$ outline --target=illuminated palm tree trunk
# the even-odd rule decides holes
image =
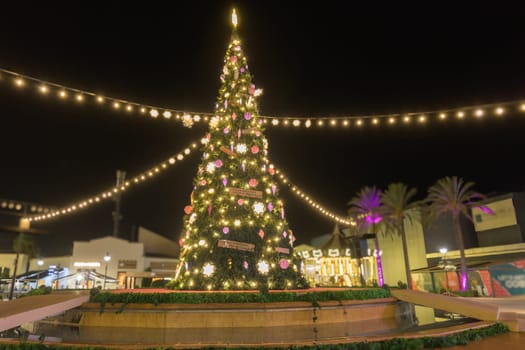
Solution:
[[[462,230],[459,217],[456,213],[453,217],[456,230],[460,254],[460,270],[461,268],[460,277],[460,285],[461,291],[466,291],[468,288],[468,278],[466,264],[466,259],[464,249],[464,242]]]
[[[407,284],[407,289],[412,289],[412,283],[410,267],[409,260],[408,252],[406,235],[405,226],[403,222],[401,224],[400,233],[401,231],[402,244],[404,260],[406,276]]]
[[[382,264],[380,251],[379,244],[377,237],[377,233],[374,241],[376,250],[375,254],[378,274],[378,283],[381,288],[384,284],[384,281]]]

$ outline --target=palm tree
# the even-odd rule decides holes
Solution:
[[[30,260],[38,256],[40,250],[33,236],[23,235],[19,235],[14,239],[13,244],[13,250],[19,254],[25,254],[28,258],[26,263],[25,272],[28,272],[30,263]]]
[[[351,201],[347,203],[350,207],[348,211],[349,216],[356,219],[357,227],[358,232],[376,234],[376,225],[383,219],[379,213],[379,209],[381,205],[380,196],[381,198],[381,190],[374,187],[363,187]],[[377,253],[375,254],[377,261],[379,285],[383,287],[384,281],[382,271],[382,266],[380,257],[378,240],[376,235],[374,239],[375,247]]]
[[[404,183],[393,183],[388,186],[386,191],[381,194],[381,206],[380,210],[383,216],[383,227],[385,234],[389,234],[401,236],[403,251],[406,276],[407,286],[408,290],[412,288],[412,284],[406,237],[405,224],[405,220],[412,222],[420,218],[416,216],[415,210],[421,205],[420,201],[411,201],[417,192],[416,188],[408,188]]]
[[[439,180],[428,189],[428,195],[425,201],[430,204],[427,209],[430,220],[432,221],[447,213],[452,215],[456,231],[460,254],[461,274],[461,290],[464,291],[468,289],[468,278],[466,268],[466,262],[464,248],[464,239],[462,229],[460,223],[460,217],[463,216],[472,221],[470,209],[474,207],[479,207],[489,214],[493,214],[491,210],[484,206],[477,205],[475,201],[485,199],[485,196],[472,190],[474,182],[465,182],[462,178],[454,177],[446,177]]]

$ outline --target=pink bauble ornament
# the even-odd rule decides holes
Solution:
[[[257,180],[253,178],[249,180],[248,184],[252,187],[258,186],[257,185]]]
[[[222,167],[223,165],[223,164],[222,160],[219,159],[215,161],[215,167],[218,168]]]
[[[185,240],[181,239],[179,241],[179,245],[181,248],[184,244],[184,241]]]
[[[206,183],[206,179],[205,181],[204,179],[200,181],[200,185],[202,186],[206,185],[207,181]]]
[[[226,186],[227,186],[228,182],[228,179],[226,178],[225,177],[222,181],[223,185]]]
[[[238,199],[237,203],[240,205],[243,205],[244,204],[244,200],[241,198],[242,199]]]
[[[244,269],[248,269],[249,265],[247,261],[244,261],[243,264]]]
[[[253,84],[252,83],[248,89],[249,94],[253,95],[255,92],[255,85]]]
[[[273,209],[274,208],[272,203],[270,201],[267,206],[269,212],[271,212]]]
[[[237,61],[237,56],[232,56],[231,55],[230,60],[232,63],[236,63]]]
[[[229,231],[229,227],[223,227],[223,230],[222,230],[224,234],[228,234],[230,230]]]
[[[255,134],[257,137],[260,137],[261,133],[260,131],[256,131]],[[259,121],[262,122],[262,120]]]
[[[263,239],[265,234],[263,230],[261,228],[258,233],[258,235],[259,235],[261,239]]]
[[[274,175],[275,173],[275,169],[271,167],[270,167],[268,171],[270,174],[270,175]]]
[[[240,70],[241,73],[244,73],[245,72],[245,68],[243,67],[241,67]]]
[[[287,269],[289,267],[289,263],[287,259],[281,259],[279,263],[279,265],[281,268],[282,269]]]
[[[259,147],[256,145],[255,145],[251,147],[251,151],[253,154],[257,154],[259,151]]]
[[[237,118],[235,111],[234,114],[233,112],[231,116],[232,120],[236,120],[236,116]]]
[[[184,212],[189,215],[192,212],[193,208],[191,205],[187,205],[186,207],[185,205]]]
[[[206,137],[209,141],[211,139],[211,135],[212,134],[208,133],[207,132]]]
[[[252,118],[252,114],[249,112],[245,112],[244,115],[245,120],[250,120]]]
[[[226,134],[228,134],[230,130],[229,131],[229,127],[228,129],[227,127],[223,129],[223,133]]]
[[[287,231],[283,231],[283,234],[282,234],[284,238],[286,238],[288,234],[287,235]]]

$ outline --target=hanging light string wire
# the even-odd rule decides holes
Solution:
[[[421,112],[395,113],[371,115],[353,115],[333,117],[327,116],[322,117],[286,116],[259,116],[265,125],[290,127],[338,127],[342,129],[357,128],[368,126],[378,126],[382,124],[393,126],[397,124],[407,125],[412,124],[424,124],[431,120],[444,121],[450,119],[462,120],[468,118],[481,119],[488,116],[502,117],[506,114],[517,112],[525,113],[525,102],[516,100],[498,103],[492,103]],[[60,99],[73,100],[80,104],[90,98],[97,104],[108,105],[114,110],[124,111],[128,113],[137,113],[154,118],[170,119],[181,122],[185,127],[191,127],[194,123],[207,122],[215,115],[211,113],[186,111],[151,105],[111,97],[54,83],[0,68],[0,83],[3,75],[11,77],[14,85],[19,88],[23,88],[32,83],[41,94],[55,94]]]
[[[309,195],[299,188],[296,184],[292,183],[286,175],[282,171],[275,167],[277,177],[280,182],[284,185],[288,187],[296,196],[320,213],[334,221],[347,225],[355,225],[355,222],[351,221],[346,217],[340,216],[322,206]]]
[[[207,122],[214,113],[198,113],[189,111],[185,111],[162,107],[158,107],[122,99],[112,97],[51,82],[0,68],[0,82],[2,82],[2,74],[12,78],[14,86],[20,89],[27,88],[30,84],[38,92],[43,95],[54,95],[61,100],[72,100],[80,104],[87,101],[89,99],[96,104],[109,106],[112,110],[123,111],[129,113],[137,113],[154,118],[163,117],[163,119],[172,119],[176,121],[182,122],[184,126],[191,127],[192,123],[202,121]]]
[[[178,153],[158,164],[140,173],[136,176],[125,182],[120,186],[115,186],[97,194],[81,200],[67,206],[55,209],[47,213],[29,216],[25,218],[30,221],[37,222],[45,221],[53,219],[78,212],[80,210],[113,198],[114,195],[125,192],[130,188],[148,181],[186,158],[197,148],[197,143],[194,142]]]

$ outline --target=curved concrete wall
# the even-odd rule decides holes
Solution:
[[[394,298],[360,301],[342,301],[320,302],[320,308],[313,307],[310,302],[257,303],[219,304],[163,304],[156,306],[152,304],[129,304],[121,311],[122,304],[106,305],[102,313],[100,303],[86,303],[82,305],[83,316],[79,325],[84,326],[125,327],[185,329],[196,328],[222,328],[229,327],[240,328],[291,326],[307,326],[328,324],[349,323],[365,328],[373,324],[375,329],[369,331],[395,328],[397,303]]]

